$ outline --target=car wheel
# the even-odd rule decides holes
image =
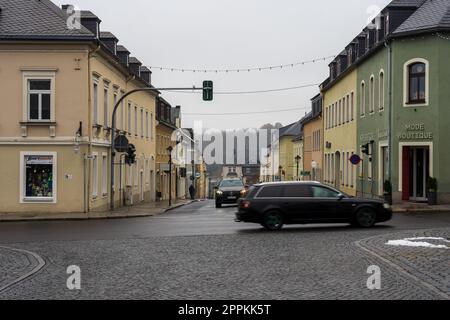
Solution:
[[[271,231],[275,231],[280,230],[283,226],[283,217],[281,213],[277,211],[268,211],[264,216],[263,221],[263,225],[267,230]]]
[[[369,228],[374,226],[376,222],[376,213],[373,209],[369,208],[361,208],[356,214],[356,224],[361,227],[365,228]]]
[[[220,203],[216,203],[215,207],[216,205],[216,208],[221,208],[222,206],[222,204]]]

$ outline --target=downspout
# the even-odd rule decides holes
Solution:
[[[89,181],[92,177],[91,170],[91,166],[86,166],[89,162],[87,156],[92,155],[92,120],[93,122],[92,115],[92,85],[91,64],[91,60],[92,56],[100,50],[101,46],[99,44],[95,50],[89,50],[88,55],[88,71],[87,75],[88,91],[88,154],[84,156],[84,176],[85,180],[84,183],[85,187],[84,198],[84,213],[88,213],[90,209],[89,206],[89,199],[91,192],[90,184]]]
[[[388,113],[389,117],[388,130],[388,174],[389,180],[392,185],[392,176],[393,178],[392,171],[393,167],[392,163],[393,151],[393,104],[392,98],[393,88],[392,90],[393,82],[393,70],[392,65],[393,67],[392,56],[392,43],[389,43],[389,38],[385,42],[385,46],[388,50]]]

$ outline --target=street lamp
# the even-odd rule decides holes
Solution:
[[[296,163],[297,167],[297,181],[301,180],[299,178],[299,163],[302,158],[300,155],[297,155],[295,158]]]

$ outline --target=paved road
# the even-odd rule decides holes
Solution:
[[[389,240],[413,236],[430,236],[449,237],[450,213],[430,214],[396,215],[393,220],[369,230],[355,229],[345,225],[290,226],[277,233],[267,232],[257,225],[234,223],[233,219],[236,208],[230,207],[215,209],[212,202],[199,202],[157,217],[113,220],[0,223],[0,246],[25,250],[42,258],[45,263],[44,267],[22,281],[0,292],[0,299],[44,298],[55,299],[113,299],[118,298],[133,299],[450,299],[448,250],[416,250],[412,248],[389,248],[384,244]],[[29,269],[28,260],[14,251],[8,256],[7,248],[0,252],[8,263],[0,265],[0,271],[12,278],[21,270]],[[82,289],[77,291],[69,291],[66,286],[68,265],[78,265],[81,269]],[[382,290],[368,290],[366,284],[368,276],[367,267],[378,264],[382,273]]]

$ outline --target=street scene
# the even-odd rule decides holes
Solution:
[[[0,0],[0,296],[0,300],[120,300],[231,301],[222,315],[271,315],[269,305],[237,305],[235,301],[351,300],[450,300],[450,159],[448,155],[450,80],[450,0],[372,0],[341,2],[325,1],[326,10],[317,4],[283,0],[282,4],[271,0],[218,3],[205,0],[146,1],[123,7],[116,1]],[[213,318],[216,310],[184,304],[177,315]]]

